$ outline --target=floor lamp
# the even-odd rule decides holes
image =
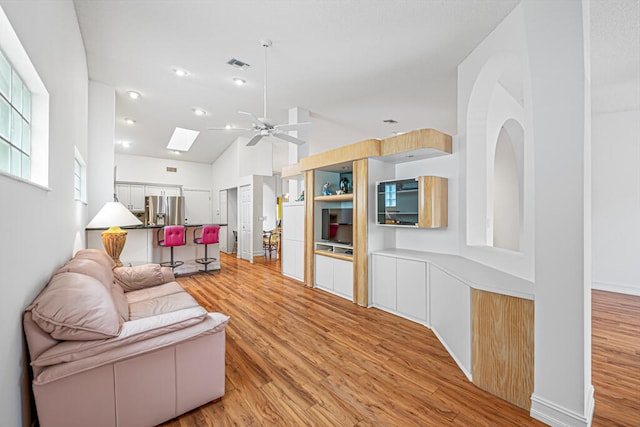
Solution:
[[[119,258],[125,244],[126,240],[127,231],[120,228],[122,226],[131,226],[143,224],[142,222],[131,213],[124,205],[119,202],[107,202],[90,222],[86,227],[87,229],[94,228],[109,228],[101,233],[104,247],[109,256],[113,259],[117,268],[123,265]]]

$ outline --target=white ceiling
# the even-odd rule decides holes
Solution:
[[[259,40],[272,39],[268,62],[268,117],[280,123],[287,123],[287,109],[294,107],[309,109],[313,126],[309,135],[311,153],[369,138],[388,138],[392,132],[431,127],[456,134],[456,67],[516,5],[518,0],[360,0],[356,1],[322,0],[215,0],[141,0],[119,1],[74,0],[87,55],[90,78],[116,88],[116,139],[132,141],[128,150],[116,145],[116,152],[212,163],[240,133],[206,129],[230,124],[246,128],[250,123],[236,111],[250,111],[262,117],[264,52]],[[592,0],[594,22],[603,17],[593,28],[593,49],[606,53],[606,61],[593,62],[593,81],[611,84],[621,74],[640,74],[637,17],[639,0]],[[175,126],[202,131],[189,152],[176,155],[165,148]],[[244,72],[226,64],[232,57],[252,65]],[[125,97],[128,90],[136,90],[143,95],[137,102]],[[171,72],[177,67],[189,71],[189,77],[179,78]],[[231,79],[237,75],[249,83],[238,88]],[[624,43],[624,51],[615,54],[610,44]],[[193,114],[193,108],[202,108],[209,114],[199,118]],[[396,125],[384,124],[385,118],[399,121]],[[134,125],[125,124],[124,117],[136,120]],[[620,64],[614,71],[610,61]],[[625,34],[617,35],[620,28],[626,29]],[[594,101],[601,95],[594,89]]]

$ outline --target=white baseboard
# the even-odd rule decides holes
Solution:
[[[470,382],[472,382],[472,376],[471,372],[468,371],[461,362],[456,356],[454,352],[450,349],[444,340],[438,333],[436,329],[431,328],[431,329],[441,343],[442,344],[458,366]]]
[[[532,417],[551,426],[558,427],[590,427],[592,423],[594,408],[594,388],[590,385],[586,398],[586,409],[584,415],[576,413],[546,400],[533,394],[531,398],[532,402],[530,413]]]
[[[631,295],[640,296],[640,286],[636,286],[627,284],[611,283],[604,282],[592,281],[592,289],[600,290],[625,294]]]

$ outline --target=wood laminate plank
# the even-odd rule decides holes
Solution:
[[[226,394],[220,402],[206,405],[168,422],[163,426],[298,425],[364,426],[397,425],[441,426],[446,425],[541,425],[521,409],[474,386],[465,377],[432,332],[421,325],[379,310],[361,307],[343,298],[308,287],[281,274],[279,259],[261,259],[252,265],[227,254],[221,254],[222,270],[211,275],[200,274],[178,278],[178,282],[208,310],[222,312],[232,317],[227,327],[226,378]]]

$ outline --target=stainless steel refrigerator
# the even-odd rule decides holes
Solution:
[[[180,225],[184,224],[185,212],[185,201],[183,196],[145,196],[145,225],[153,226],[156,225]]]

